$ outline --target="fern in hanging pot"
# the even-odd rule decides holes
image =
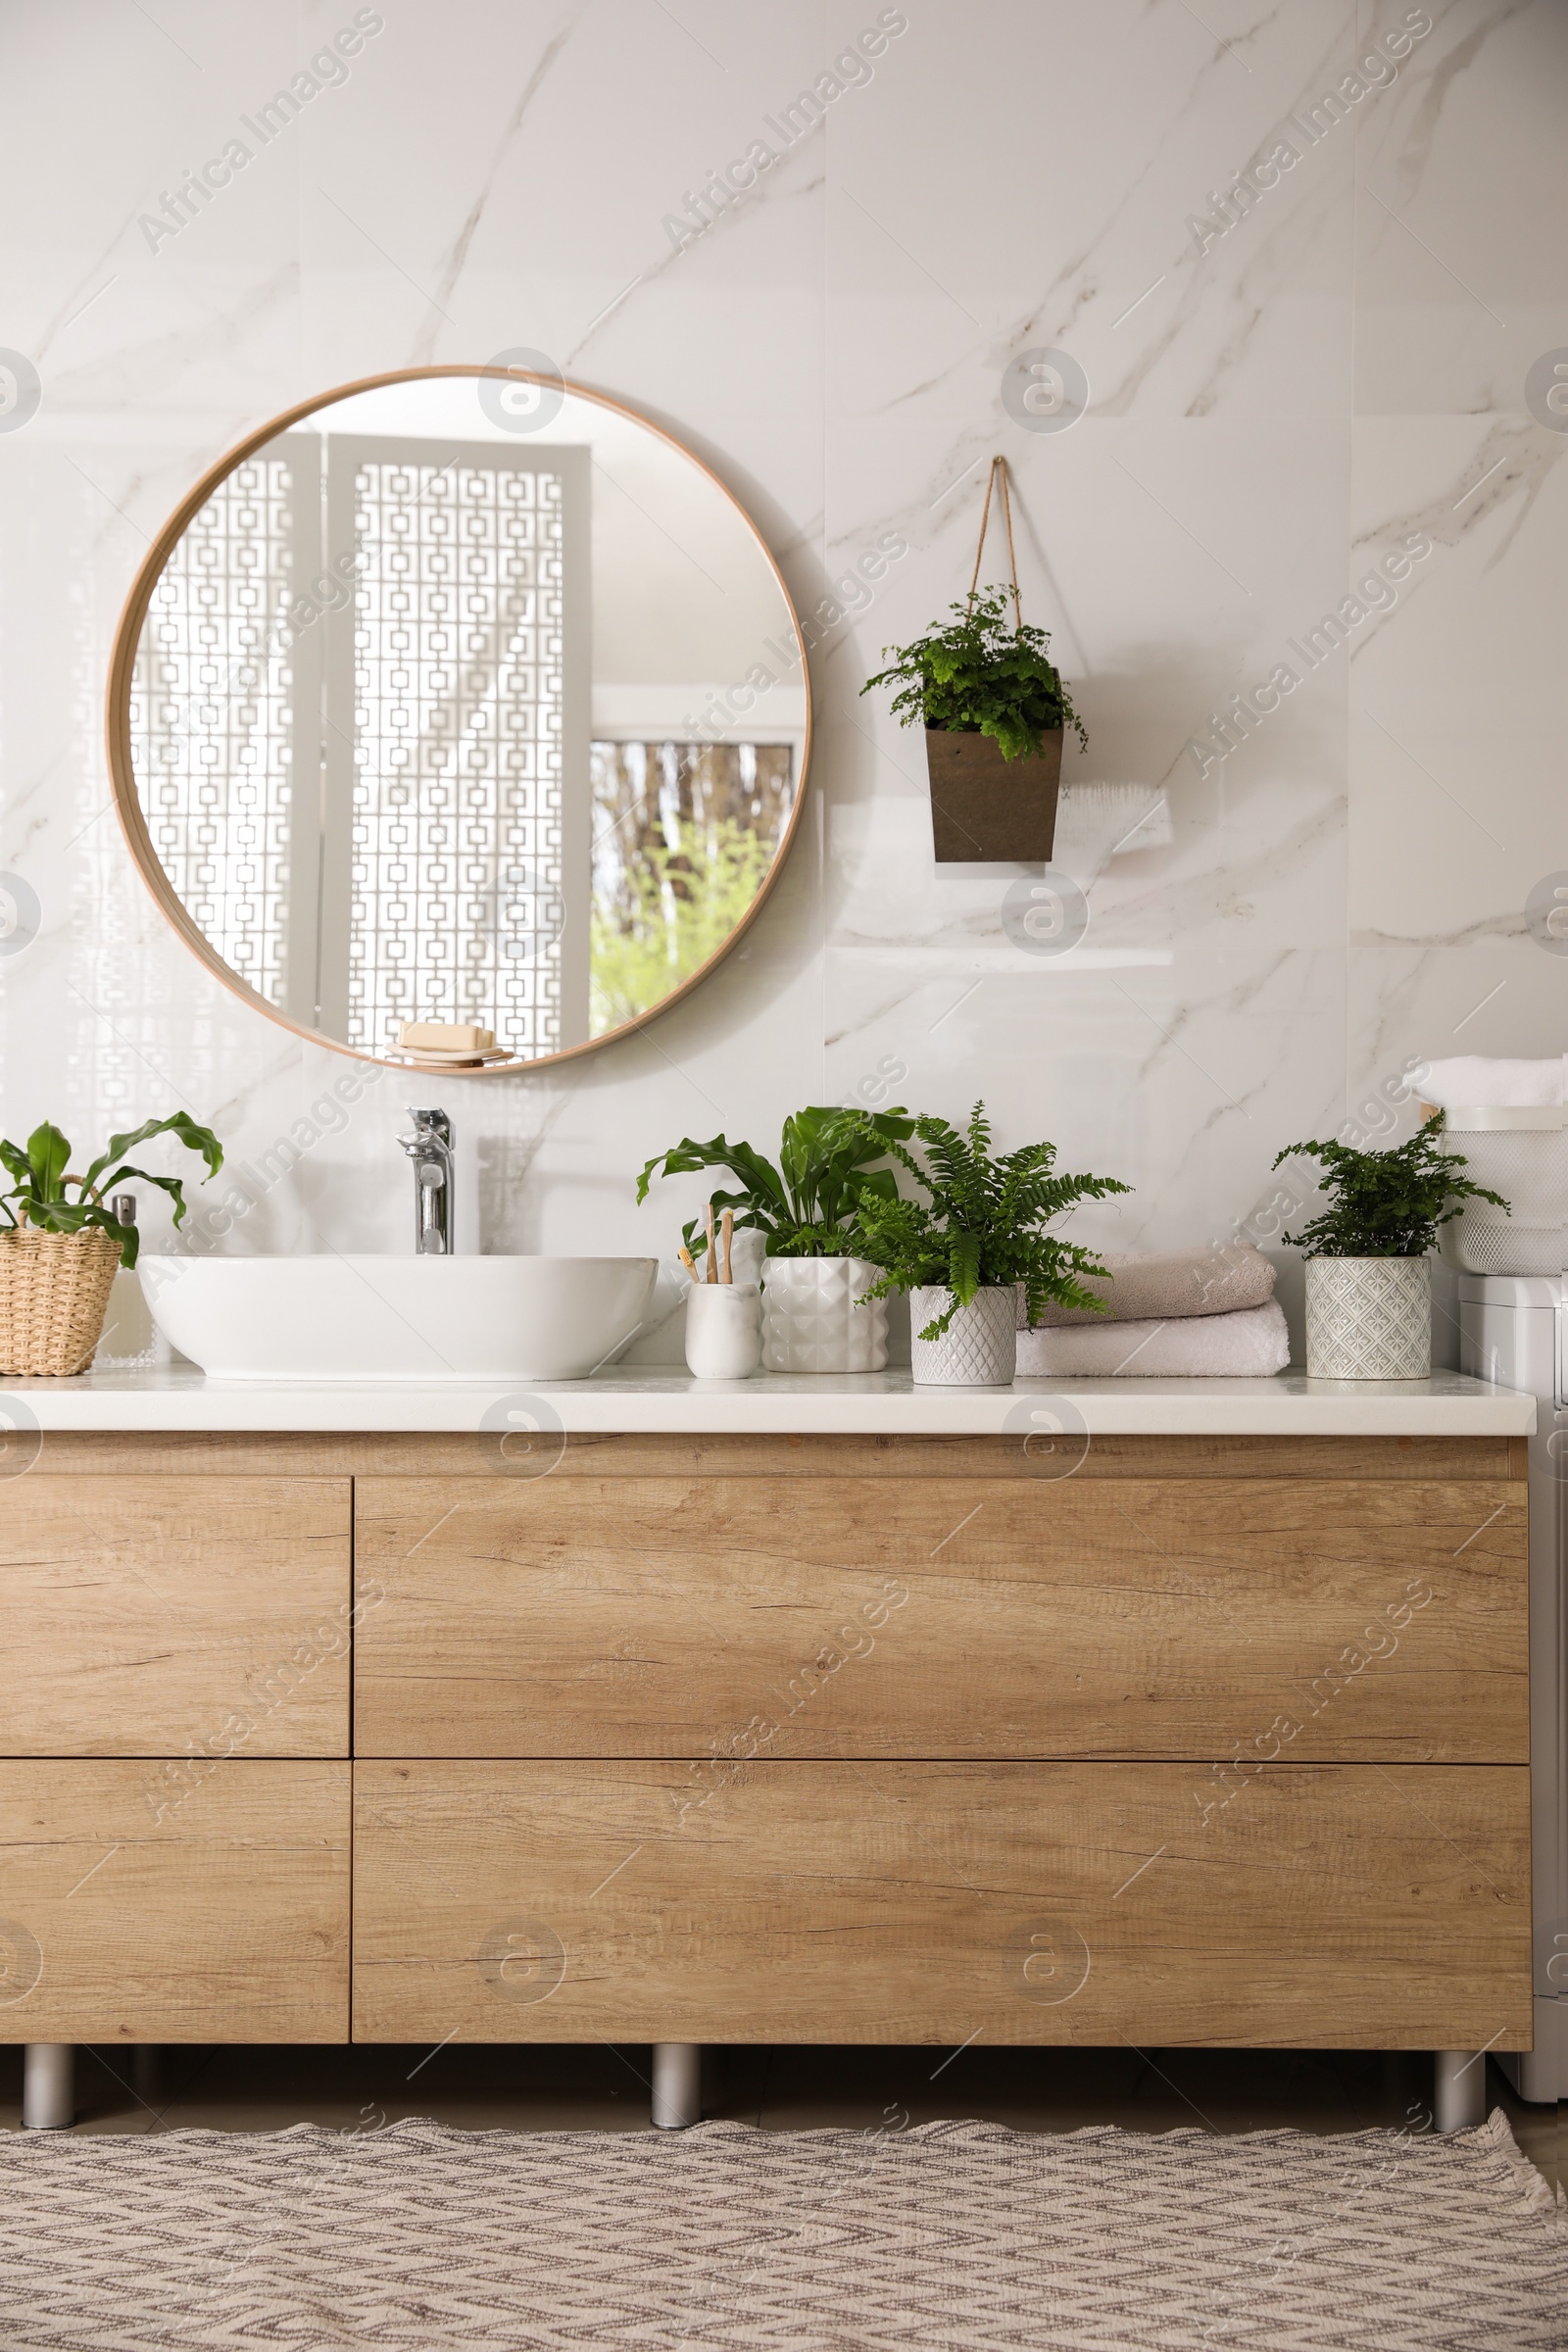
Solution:
[[[1065,682],[1049,657],[1050,633],[1022,622],[1015,563],[1010,589],[977,586],[993,483],[1000,475],[1010,556],[1012,540],[1005,460],[996,459],[988,482],[975,572],[967,600],[951,606],[956,619],[903,646],[883,649],[896,659],[860,689],[897,686],[891,709],[903,725],[924,727],[937,863],[1000,860],[1044,863],[1052,857],[1064,736],[1069,725],[1087,749],[1087,736]]]
[[[0,1373],[68,1376],[84,1370],[98,1346],[115,1272],[134,1265],[138,1247],[137,1228],[119,1219],[106,1197],[114,1186],[129,1178],[153,1185],[172,1197],[176,1227],[187,1213],[180,1179],[150,1174],[123,1161],[124,1152],[152,1137],[170,1133],[203,1157],[210,1177],[222,1163],[222,1148],[214,1135],[181,1112],[113,1138],[81,1176],[70,1174],[71,1144],[58,1127],[45,1121],[22,1145],[0,1139],[0,1164],[13,1182],[0,1195],[0,1209],[11,1229],[0,1231]]]

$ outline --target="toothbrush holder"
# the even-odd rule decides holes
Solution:
[[[694,1377],[707,1380],[737,1380],[749,1377],[759,1369],[761,1358],[761,1298],[757,1283],[696,1284],[690,1290],[687,1297],[685,1351],[687,1364]]]

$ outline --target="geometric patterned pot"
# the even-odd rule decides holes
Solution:
[[[1390,1381],[1426,1379],[1431,1371],[1431,1260],[1423,1258],[1309,1258],[1306,1263],[1307,1374],[1312,1378]]]
[[[967,1304],[956,1309],[947,1331],[934,1341],[921,1340],[920,1330],[945,1312],[952,1302],[952,1292],[939,1286],[916,1288],[910,1296],[912,1380],[918,1385],[970,1386],[1011,1386],[1015,1377],[1017,1292],[1011,1284],[982,1287]]]
[[[887,1365],[888,1303],[880,1298],[863,1306],[856,1303],[882,1272],[875,1264],[853,1257],[766,1257],[761,1265],[763,1366],[768,1371],[796,1374],[816,1373],[838,1374],[882,1371]]]

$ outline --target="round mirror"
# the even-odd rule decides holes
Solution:
[[[689,990],[738,938],[776,876],[801,808],[811,716],[794,612],[776,564],[750,518],[711,472],[666,434],[609,399],[565,384],[532,354],[487,368],[415,370],[327,393],[254,434],[201,481],[161,532],[126,603],[110,681],[110,749],[117,800],[137,864],[173,923],[217,973],[287,1024],[368,1058],[497,1069],[588,1050]]]

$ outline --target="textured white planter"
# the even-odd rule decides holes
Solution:
[[[1013,1285],[983,1288],[968,1304],[957,1309],[946,1333],[934,1341],[924,1341],[918,1336],[925,1326],[944,1313],[951,1302],[951,1294],[946,1288],[918,1288],[910,1296],[912,1380],[917,1384],[956,1386],[1011,1386],[1015,1375],[1017,1292]]]
[[[1431,1279],[1429,1258],[1312,1258],[1305,1262],[1308,1377],[1348,1380],[1415,1380],[1429,1377],[1431,1366]]]
[[[856,1303],[881,1273],[871,1262],[850,1257],[767,1258],[761,1263],[763,1369],[788,1373],[858,1373],[884,1370],[887,1362],[887,1304],[881,1299],[862,1306]]]

